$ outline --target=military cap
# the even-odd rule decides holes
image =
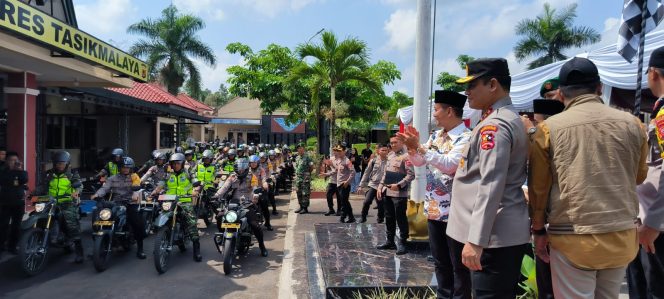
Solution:
[[[457,84],[465,84],[470,82],[476,79],[484,76],[493,77],[509,77],[510,75],[507,61],[503,58],[483,58],[479,59],[473,60],[466,64],[466,70],[467,74],[466,77],[461,78],[456,81]]]
[[[463,108],[466,102],[467,96],[460,93],[454,91],[444,90],[436,90],[435,93],[434,103],[445,104],[455,107]]]
[[[558,77],[554,77],[545,81],[544,82],[541,87],[540,92],[540,96],[543,97],[547,93],[551,91],[556,90],[559,88],[559,81]]]

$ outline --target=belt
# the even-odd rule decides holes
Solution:
[[[72,202],[73,200],[71,196],[72,195],[64,195],[60,196],[57,196],[56,198],[58,203]]]
[[[184,203],[188,203],[192,202],[192,200],[191,196],[187,197],[181,197],[179,198],[179,202]]]

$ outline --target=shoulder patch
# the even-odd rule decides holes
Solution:
[[[480,139],[480,146],[482,150],[490,150],[494,148],[495,144],[495,133],[497,132],[498,128],[494,125],[486,125],[480,129],[481,138]]]
[[[657,133],[661,140],[662,139],[664,138],[664,115],[661,115],[656,118],[655,119],[655,125],[657,129]]]

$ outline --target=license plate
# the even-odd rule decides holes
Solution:
[[[221,227],[224,228],[233,228],[238,229],[240,228],[240,224],[238,223],[222,223]]]
[[[108,226],[113,225],[114,221],[96,221],[92,224],[95,225],[104,226]]]

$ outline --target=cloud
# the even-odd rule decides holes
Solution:
[[[525,60],[521,62],[518,62],[515,55],[514,51],[510,51],[504,58],[507,60],[509,68],[510,74],[513,75],[519,74],[526,71],[528,67],[528,60]]]
[[[415,45],[416,25],[416,11],[411,9],[399,9],[390,15],[389,19],[385,23],[383,28],[389,37],[386,47],[390,49],[395,49],[399,51],[404,52],[411,49]]]
[[[180,9],[184,11],[199,15],[209,16],[216,20],[224,20],[226,16],[225,11],[240,9],[242,8],[251,10],[253,14],[258,14],[270,18],[274,18],[283,13],[288,12],[296,12],[314,3],[325,1],[323,0],[198,0],[194,1],[190,0],[174,0],[174,4]]]
[[[217,91],[221,83],[225,84],[229,76],[226,70],[229,67],[235,65],[243,65],[244,61],[225,51],[214,51],[217,59],[217,63],[215,67],[211,67],[199,60],[194,58],[194,62],[199,69],[201,80],[202,89],[209,89],[213,91]]]
[[[86,31],[93,32],[97,34],[106,35],[116,32],[120,28],[126,28],[133,20],[138,10],[131,0],[98,0],[89,4],[75,5],[75,11],[79,27]]]

